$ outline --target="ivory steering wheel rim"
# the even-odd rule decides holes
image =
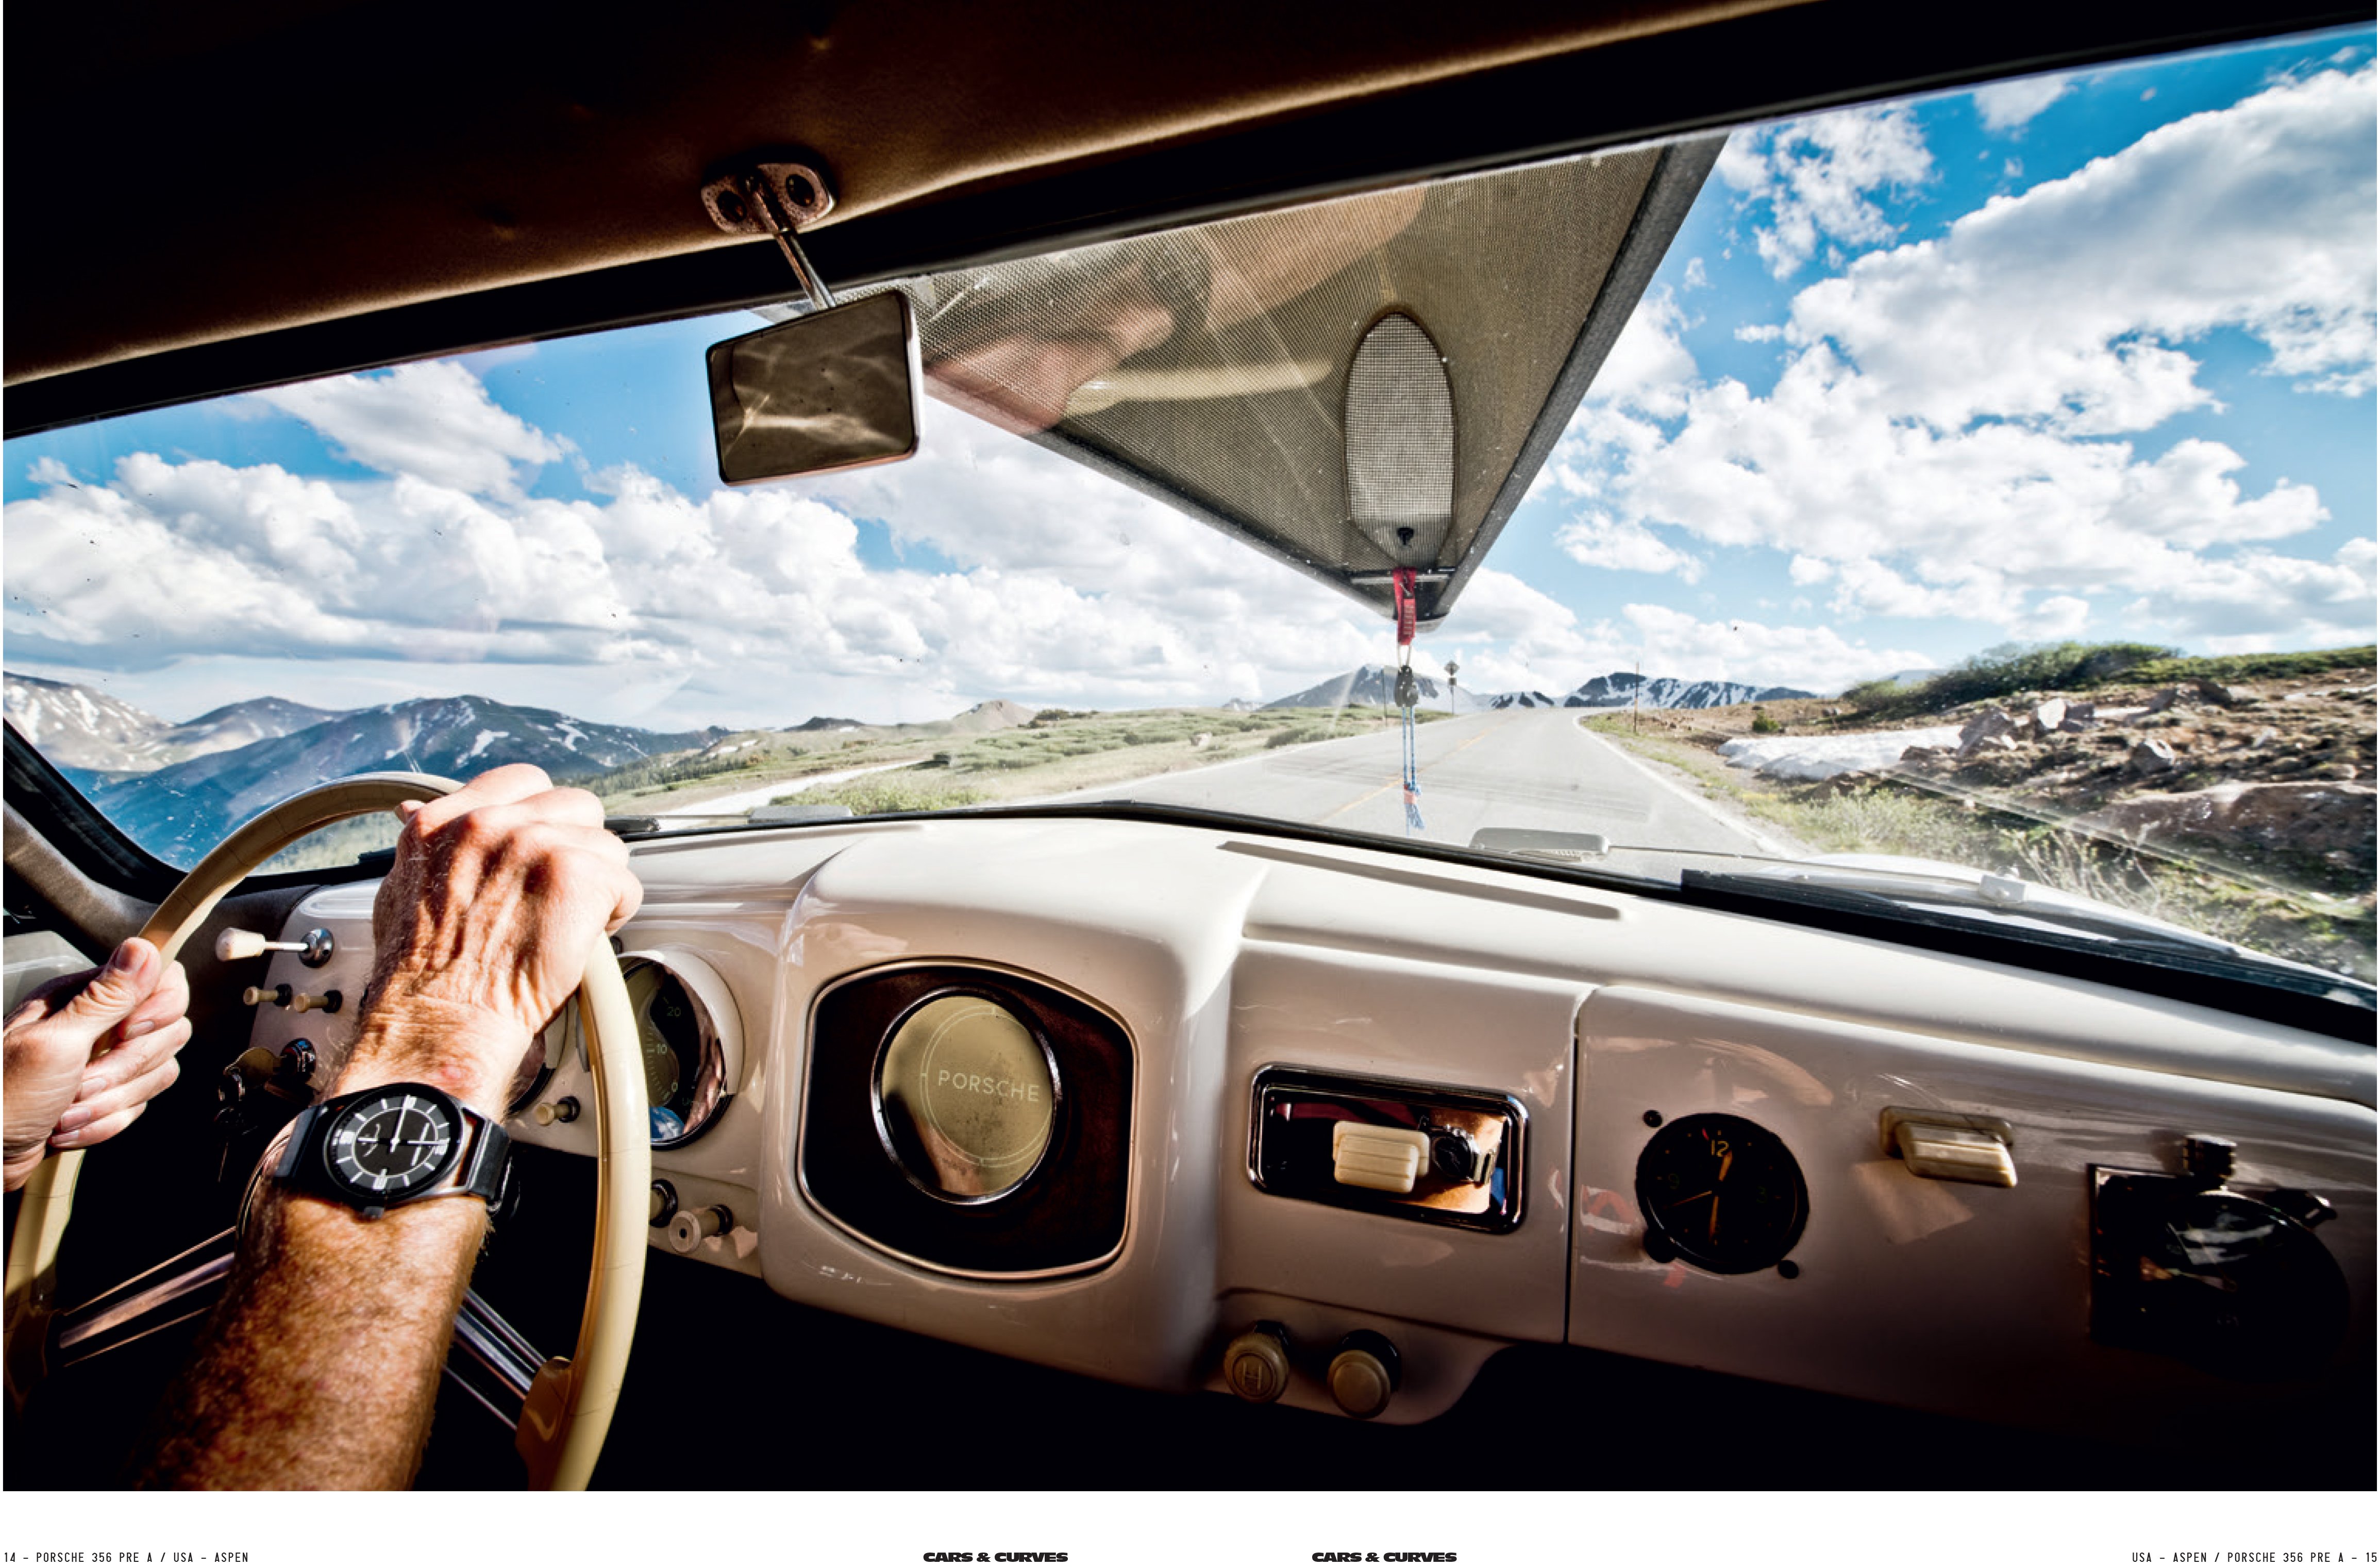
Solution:
[[[651,1182],[649,1107],[633,1014],[616,957],[607,939],[597,939],[577,994],[594,1085],[598,1170],[595,1252],[574,1354],[547,1360],[525,1401],[516,1438],[533,1488],[584,1489],[611,1422],[632,1344],[646,1257],[647,1200]],[[386,772],[333,780],[273,806],[236,830],[190,870],[140,931],[170,963],[224,896],[273,856],[314,831],[342,820],[453,793],[460,784],[423,773]],[[29,1182],[23,1218],[36,1221],[34,1237],[20,1232],[10,1250],[10,1287],[15,1294],[20,1259],[28,1269],[47,1265],[67,1221],[80,1153],[53,1157],[40,1193]]]

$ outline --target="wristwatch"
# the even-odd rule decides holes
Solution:
[[[307,1109],[292,1121],[271,1172],[273,1178],[301,1191],[353,1207],[370,1221],[394,1207],[441,1197],[476,1196],[495,1210],[508,1194],[512,1160],[509,1136],[501,1125],[433,1086],[401,1081],[339,1096]]]

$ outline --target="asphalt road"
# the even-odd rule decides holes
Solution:
[[[1416,732],[1424,831],[1412,836],[1464,845],[1480,828],[1512,828],[1603,833],[1616,845],[1760,855],[1791,851],[1705,802],[1691,785],[1671,782],[1578,725],[1576,711],[1515,709],[1425,723]],[[1086,792],[1070,799],[1123,798],[1248,813],[1390,836],[1407,836],[1400,785],[1400,735],[1393,730],[1284,749],[1249,759]],[[1612,868],[1643,874],[1665,874],[1657,856],[1614,854]]]

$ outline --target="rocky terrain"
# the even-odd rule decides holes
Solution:
[[[1703,772],[1743,796],[1749,808],[1826,846],[2019,866],[2027,874],[2350,973],[2371,974],[2375,861],[2375,682],[2372,664],[2308,658],[2283,676],[2100,681],[2076,690],[2022,690],[1883,723],[1846,700],[1819,698],[1598,718],[1599,727],[1674,757],[1713,752],[1731,766]]]
[[[2079,831],[2127,842],[2198,850],[2349,896],[2371,892],[2375,849],[2375,688],[2370,669],[2350,669],[2287,689],[2200,680],[2152,689],[2118,687],[2094,692],[2087,701],[2046,693],[2029,704],[1988,704],[1946,716],[1964,720],[1956,745],[1907,749],[1892,770],[1905,778],[1936,782],[2024,804]],[[1860,773],[1835,779],[1836,787],[1856,786]]]

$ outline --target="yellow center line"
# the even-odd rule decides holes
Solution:
[[[1392,783],[1381,785],[1318,820],[1317,825],[1327,822],[1368,802],[1393,788],[1401,789],[1402,781],[1401,777]],[[1436,760],[1420,766],[1418,771],[1426,772],[1488,736],[1495,729],[1510,722],[1509,718],[1483,729],[1479,734],[1465,741]]]

